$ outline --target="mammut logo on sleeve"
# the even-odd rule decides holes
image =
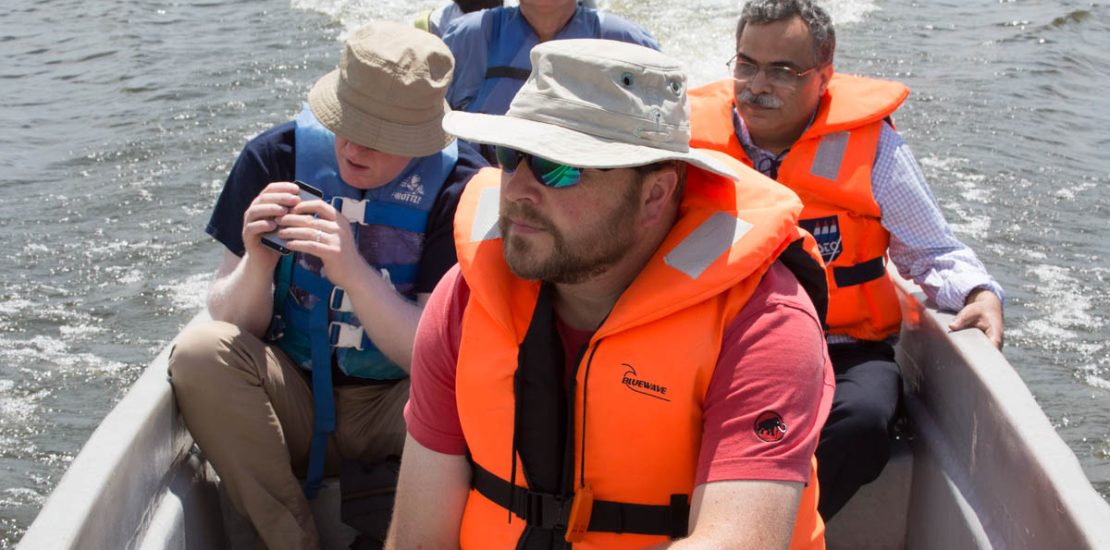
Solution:
[[[665,401],[669,402],[670,400],[666,395],[668,388],[639,378],[634,367],[626,363],[621,363],[626,369],[622,377],[622,383],[627,388],[637,393]]]
[[[788,428],[779,414],[773,411],[765,411],[757,417],[754,426],[754,430],[758,438],[766,442],[777,442],[783,439]]]

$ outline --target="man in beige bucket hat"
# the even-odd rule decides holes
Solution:
[[[372,463],[401,453],[404,436],[402,408],[407,396],[413,336],[420,311],[439,278],[455,261],[451,222],[463,185],[485,161],[441,129],[454,59],[441,40],[409,26],[376,21],[354,32],[345,44],[338,68],[321,78],[309,93],[307,107],[293,120],[265,132],[249,142],[234,165],[206,230],[227,248],[207,298],[213,321],[186,329],[169,360],[172,382],[184,421],[223,482],[232,503],[253,524],[268,548],[316,548],[320,542],[306,496],[312,499],[324,474],[337,474],[341,460]],[[304,181],[316,191],[291,182]]]
[[[832,376],[823,340],[824,279],[813,239],[795,226],[802,205],[793,193],[726,156],[690,148],[685,74],[678,62],[649,48],[603,40],[566,40],[541,44],[532,51],[532,73],[504,116],[449,112],[443,126],[459,138],[494,145],[502,169],[484,169],[466,186],[454,224],[459,264],[439,282],[422,316],[414,345],[411,397],[405,413],[408,432],[389,544],[393,548],[630,548],[669,544],[697,547],[823,548],[823,525],[817,515],[813,452],[832,397]]]

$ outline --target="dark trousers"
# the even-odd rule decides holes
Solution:
[[[820,495],[818,509],[825,522],[833,517],[860,487],[878,477],[889,458],[891,442],[890,432],[901,396],[901,375],[895,362],[893,347],[883,342],[857,342],[829,345],[830,357],[835,371],[836,387],[831,412],[821,434],[816,454],[818,462],[818,475]]]

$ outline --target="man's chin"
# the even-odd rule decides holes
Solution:
[[[514,255],[506,253],[505,260],[510,270],[516,277],[527,280],[537,280],[546,275],[541,268],[536,264],[527,260],[519,255]]]
[[[746,121],[751,118],[763,118],[771,116],[777,116],[780,109],[765,107],[745,102],[739,104],[739,111]]]

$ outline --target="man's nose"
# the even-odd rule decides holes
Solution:
[[[360,145],[348,140],[343,148],[346,155],[354,160],[366,160],[377,151],[361,145]]]
[[[762,67],[748,82],[747,86],[751,93],[757,95],[767,94],[772,92],[773,88],[771,85],[766,72]]]
[[[526,200],[534,203],[539,202],[539,195],[541,191],[542,184],[536,180],[526,162],[522,159],[516,170],[512,173],[503,172],[502,177],[502,192],[503,198],[516,202],[517,201]]]

